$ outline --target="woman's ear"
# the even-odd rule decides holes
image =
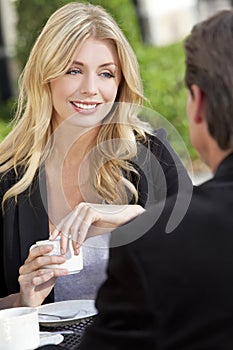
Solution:
[[[191,87],[192,96],[193,100],[194,107],[193,112],[193,118],[195,122],[199,124],[200,123],[204,121],[205,121],[206,111],[206,99],[205,95],[198,85],[194,84]]]

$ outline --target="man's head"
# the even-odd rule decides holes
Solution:
[[[214,138],[221,150],[225,150],[233,148],[233,10],[225,10],[220,12],[208,19],[195,25],[191,33],[185,42],[186,62],[186,68],[185,81],[192,97],[195,92],[195,85],[199,88],[205,103],[205,118],[208,130],[212,138]]]

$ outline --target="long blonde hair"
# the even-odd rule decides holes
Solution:
[[[74,54],[88,37],[94,37],[98,39],[110,39],[115,44],[121,68],[122,76],[116,100],[119,104],[123,102],[141,106],[144,98],[142,84],[137,59],[130,45],[114,20],[102,7],[89,4],[73,3],[63,6],[51,15],[34,45],[19,80],[19,91],[18,104],[13,129],[0,145],[0,173],[14,168],[16,173],[19,166],[23,168],[23,177],[4,194],[3,203],[10,197],[15,197],[29,187],[42,161],[45,157],[45,147],[52,133],[51,123],[53,108],[49,82],[65,74],[70,66]],[[128,161],[135,156],[137,151],[137,138],[145,139],[144,126],[134,113],[128,113],[123,122],[105,124],[101,127],[96,141],[100,146],[103,141],[117,138],[121,140],[121,154],[125,154],[125,157],[114,157],[110,154],[111,160],[98,170],[98,178],[93,180],[98,194],[109,203],[121,203],[126,201],[122,197],[123,191],[115,191],[115,185],[124,178],[122,187],[128,187],[137,202],[137,190],[124,177],[122,171],[129,172],[133,170]]]

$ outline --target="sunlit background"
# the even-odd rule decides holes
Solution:
[[[146,106],[159,113],[170,122],[181,136],[186,144],[196,171],[203,167],[189,141],[188,126],[185,112],[186,92],[183,81],[184,75],[184,63],[183,40],[188,34],[195,23],[209,16],[222,9],[231,8],[233,4],[233,0],[107,0],[89,0],[90,3],[101,5],[107,9],[116,20],[133,47],[139,60],[145,95],[150,101]],[[17,81],[35,39],[49,16],[59,7],[69,2],[68,0],[0,0],[0,141],[7,135],[10,129],[9,122],[13,116],[13,109],[17,96]]]

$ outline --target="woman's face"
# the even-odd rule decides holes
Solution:
[[[53,106],[54,110],[53,115],[53,120],[54,126],[58,126],[62,122],[71,117],[72,124],[85,127],[91,127],[99,124],[110,110],[117,94],[121,76],[121,70],[116,49],[113,43],[109,40],[98,40],[94,38],[89,38],[84,43],[80,50],[74,55],[74,59],[68,71],[62,76],[50,82]]]

